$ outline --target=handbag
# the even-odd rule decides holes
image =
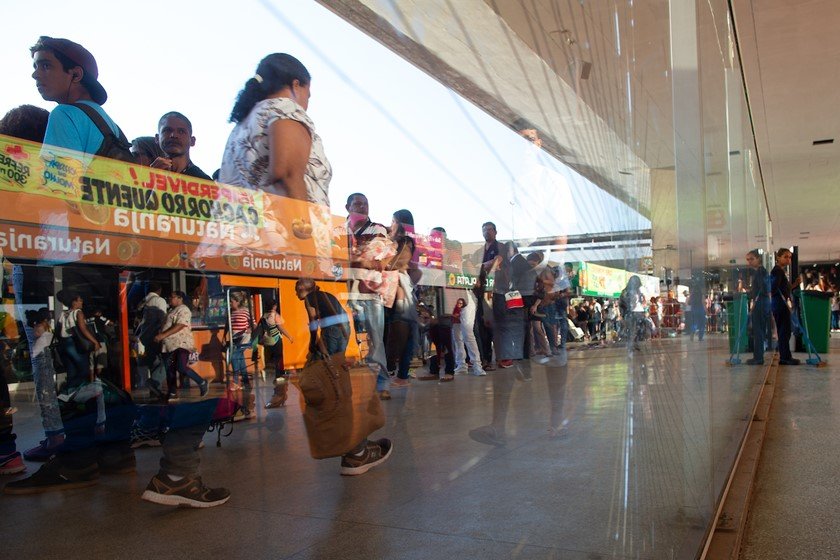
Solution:
[[[354,448],[369,435],[385,425],[384,411],[375,390],[376,379],[366,369],[353,372],[346,366],[344,352],[335,354],[328,359],[316,359],[311,361],[301,370],[295,383],[301,392],[301,405],[311,456],[316,459],[343,456]]]
[[[52,360],[53,365],[53,369],[56,374],[66,373],[66,366],[65,366],[60,353],[58,345],[58,336],[54,333],[52,333],[52,339],[50,344],[48,347],[49,354]]]
[[[524,302],[523,298],[521,294],[518,290],[512,290],[505,293],[505,304],[507,309],[519,309],[524,307]]]
[[[276,324],[271,326],[264,318],[261,321],[262,333],[260,337],[260,344],[264,346],[273,347],[280,339],[280,331]]]
[[[81,331],[77,319],[78,310],[68,313],[65,319],[69,319],[72,316],[74,320],[74,324],[68,329],[70,333],[77,351],[82,354],[88,354],[94,349],[94,345]]]
[[[376,389],[376,379],[368,370],[350,371],[343,351],[327,357],[326,345],[318,337],[319,355],[308,361],[294,382],[301,392],[301,405],[310,448],[310,455],[316,459],[342,456],[351,451],[370,434],[384,426],[385,417]]]

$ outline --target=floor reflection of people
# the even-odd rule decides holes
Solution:
[[[529,371],[532,364],[525,362],[515,366],[515,368],[502,371],[492,376],[493,390],[492,418],[490,424],[470,430],[469,437],[480,443],[501,447],[507,445],[507,421],[511,405],[514,387],[517,380],[522,381],[525,375],[530,376],[530,371],[526,374],[519,369],[527,367]],[[564,357],[557,365],[553,364],[545,368],[550,408],[548,433],[550,437],[560,437],[566,434],[568,427],[568,421],[564,414],[565,394],[568,375],[568,363]]]

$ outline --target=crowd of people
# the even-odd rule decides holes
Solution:
[[[624,340],[632,352],[642,340],[684,330],[701,339],[705,333],[725,325],[720,297],[705,297],[701,280],[694,279],[682,305],[669,290],[668,296],[645,298],[638,276],[633,276],[619,298],[578,298],[573,266],[547,262],[540,250],[523,254],[515,242],[497,240],[497,225],[488,221],[482,225],[483,246],[456,265],[475,274],[475,285],[462,291],[452,309],[436,309],[419,301],[417,288],[421,274],[412,212],[404,208],[393,211],[390,225],[371,221],[367,195],[353,192],[346,201],[349,264],[347,290],[348,315],[338,300],[307,277],[296,282],[296,293],[306,310],[310,340],[308,362],[327,360],[346,351],[352,322],[368,343],[363,358],[376,377],[376,394],[380,400],[392,399],[392,391],[408,390],[412,382],[412,361],[418,357],[429,365],[414,378],[451,384],[459,373],[483,377],[491,370],[510,370],[516,380],[531,381],[531,370],[522,361],[566,366],[569,341]],[[48,308],[26,316],[26,328],[45,439],[22,455],[29,461],[44,461],[44,466],[31,476],[6,484],[5,493],[28,494],[93,485],[101,474],[128,472],[135,468],[134,446],[161,445],[160,471],[150,480],[142,498],[159,504],[210,507],[226,502],[229,491],[205,486],[199,474],[199,446],[216,408],[208,382],[191,367],[195,352],[188,296],[175,289],[164,298],[162,285],[152,284],[144,298],[136,335],[149,388],[156,400],[138,408],[126,392],[98,378],[97,370],[107,321],[85,317],[81,295],[69,289],[57,296],[64,308],[53,333]],[[328,206],[332,168],[308,110],[312,78],[303,64],[291,55],[275,53],[264,58],[240,91],[229,117],[234,124],[219,169],[212,176],[222,183]],[[58,104],[50,113],[27,105],[11,111],[0,123],[0,133],[83,154],[132,160],[141,165],[213,180],[191,161],[189,153],[195,142],[192,124],[183,113],[170,111],[158,119],[156,135],[137,138],[129,145],[123,133],[101,106],[108,100],[93,55],[72,40],[41,37],[31,49],[36,87],[43,98]],[[261,346],[274,373],[274,393],[266,408],[275,408],[285,403],[289,377],[284,365],[283,338],[294,340],[276,301],[265,302],[263,315],[255,321],[240,295],[230,298],[228,391],[243,391],[240,417],[251,419],[250,384],[244,352],[250,347]],[[366,434],[341,456],[341,475],[359,475],[387,460],[395,447],[389,439],[369,440]],[[16,474],[26,468],[17,450],[11,414],[5,414],[0,425],[0,474]],[[494,409],[494,423],[471,434],[476,440],[497,445],[504,440],[504,414]],[[56,388],[53,359],[60,359],[68,372],[65,388]],[[501,375],[494,398],[510,394],[510,375]],[[197,385],[198,398],[184,399],[190,379]],[[15,282],[22,283],[24,268],[14,265]],[[560,433],[562,418],[553,419],[551,430]],[[61,403],[69,400],[76,404],[72,416]],[[433,229],[446,242],[444,227]]]

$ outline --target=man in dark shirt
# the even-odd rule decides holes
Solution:
[[[799,360],[793,358],[790,349],[791,325],[791,314],[789,304],[791,297],[791,286],[783,267],[790,265],[792,255],[790,250],[783,248],[776,252],[776,264],[771,273],[771,308],[776,326],[778,339],[778,347],[781,365],[799,365]]]
[[[752,323],[753,349],[753,358],[746,361],[747,365],[764,365],[764,351],[766,328],[766,318],[768,313],[769,299],[767,279],[768,275],[766,269],[762,264],[761,257],[757,249],[753,249],[746,256],[747,263],[751,270],[751,282],[749,294],[751,310],[750,318]]]
[[[481,256],[479,276],[475,289],[475,293],[477,300],[477,306],[475,320],[479,349],[484,370],[492,370],[492,349],[493,331],[485,317],[485,311],[483,303],[487,284],[487,278],[499,265],[500,245],[496,239],[497,231],[494,222],[487,222],[482,225],[482,234],[485,241],[483,249],[479,249]]]
[[[167,157],[159,157],[152,162],[151,167],[170,171],[206,180],[212,181],[211,177],[205,173],[191,161],[189,153],[191,148],[195,145],[196,140],[192,133],[192,123],[182,114],[174,111],[164,114],[160,119],[158,125],[158,132],[155,136],[156,141]]]

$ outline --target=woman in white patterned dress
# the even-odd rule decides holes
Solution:
[[[332,169],[324,153],[322,141],[306,111],[309,102],[311,76],[301,62],[288,54],[274,53],[266,57],[259,63],[255,76],[249,79],[239,94],[229,120],[237,124],[228,139],[223,158],[219,179],[221,183],[264,191],[268,193],[311,202],[329,208],[328,188],[332,175]]]

